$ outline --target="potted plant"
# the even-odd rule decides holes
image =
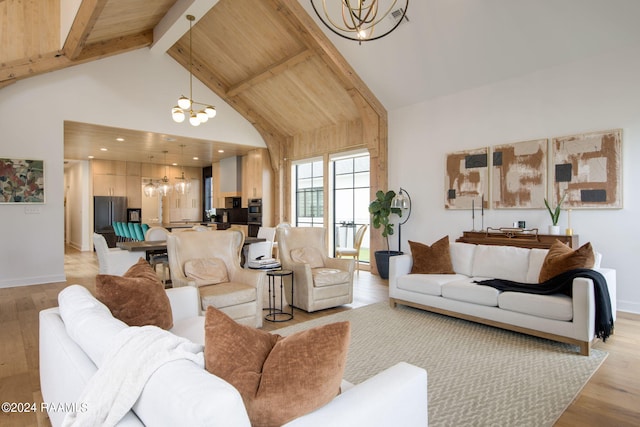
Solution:
[[[553,210],[545,197],[544,201],[545,205],[550,215],[553,224],[549,227],[549,234],[556,235],[560,235],[560,227],[557,225],[559,218],[561,210],[561,206],[566,196],[566,192],[562,197],[557,206]]]
[[[376,194],[376,199],[371,202],[369,206],[369,211],[372,216],[372,224],[375,229],[382,228],[382,237],[385,237],[387,250],[377,251],[374,254],[379,274],[384,279],[388,279],[389,267],[389,258],[403,253],[399,251],[390,251],[388,236],[394,234],[394,224],[390,222],[390,217],[392,213],[402,217],[402,211],[400,208],[392,207],[392,202],[397,194],[392,190],[385,192],[378,190]]]

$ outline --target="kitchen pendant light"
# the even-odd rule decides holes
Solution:
[[[164,155],[165,170],[165,174],[160,183],[158,187],[158,192],[162,197],[166,197],[172,190],[172,187],[167,176],[167,169],[166,156],[168,152],[169,151],[163,151]]]
[[[185,145],[181,143],[181,157],[182,159],[181,176],[175,178],[175,183],[174,185],[176,192],[183,195],[189,193],[191,185],[191,180],[186,178],[184,172],[184,149]]]

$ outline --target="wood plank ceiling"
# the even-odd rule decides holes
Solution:
[[[387,115],[386,110],[311,18],[297,0],[220,0],[193,25],[193,74],[255,126],[266,142],[274,171],[284,168],[284,175],[276,174],[274,203],[284,213],[289,199],[288,167],[290,160],[357,148],[367,148],[371,156],[371,192],[387,186]],[[60,0],[0,0],[0,89],[18,80],[132,50],[149,47],[153,42],[153,30],[176,4],[177,0],[83,0],[64,45],[60,50]],[[188,33],[186,33],[166,52],[185,68],[189,68]],[[96,132],[104,135],[105,129]]]
[[[378,115],[385,115],[384,109],[317,27],[296,0],[221,0],[193,26],[193,74],[252,122],[270,143],[317,129],[358,120],[362,113],[353,100],[353,91],[359,92]],[[64,47],[59,51],[59,11],[59,0],[46,0],[39,2],[7,0],[0,3],[0,17],[4,30],[0,32],[0,85],[6,85],[20,79],[139,48],[148,47],[153,41],[153,30],[177,0],[83,0]],[[188,34],[184,34],[167,53],[187,69],[189,65]]]

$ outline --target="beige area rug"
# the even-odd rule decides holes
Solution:
[[[277,330],[279,334],[286,335],[315,326],[345,320],[351,321],[352,336],[344,378],[353,383],[359,383],[398,362],[405,361],[426,369],[428,373],[429,426],[551,426],[574,399],[588,380],[606,358],[607,352],[593,350],[590,357],[578,355],[576,346],[558,343],[402,306],[392,310],[386,302],[372,305],[343,312]]]

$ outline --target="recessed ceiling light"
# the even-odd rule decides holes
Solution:
[[[89,159],[93,159],[95,157],[93,155],[89,155],[88,157]]]
[[[176,162],[172,163],[172,166],[177,166],[178,164],[179,163],[174,163]]]
[[[103,147],[104,148],[100,148],[100,150],[105,152],[109,150],[108,149]]]
[[[120,142],[126,141],[125,140],[125,139],[120,137],[116,138],[116,140]]]
[[[224,153],[224,150],[220,149],[219,148],[218,153]]]
[[[193,157],[193,160],[199,160],[199,158],[197,157]]]

